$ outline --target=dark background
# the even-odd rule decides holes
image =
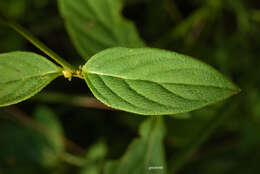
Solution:
[[[208,138],[200,147],[186,164],[178,173],[183,174],[243,173],[260,173],[259,163],[260,159],[260,63],[259,59],[260,53],[260,1],[256,0],[125,0],[124,16],[134,21],[142,38],[147,42],[148,46],[162,48],[171,50],[195,57],[213,66],[223,74],[228,77],[242,89],[241,93],[227,100],[205,108],[182,115],[186,118],[173,118],[166,115],[167,134],[165,141],[167,163],[170,172],[171,165],[174,161],[175,154],[202,129],[207,130],[204,126],[213,116],[225,114],[225,119],[222,123]],[[106,143],[108,150],[107,159],[117,159],[122,155],[131,141],[138,136],[138,126],[146,117],[118,111],[110,111],[81,107],[76,104],[71,104],[71,100],[78,96],[92,96],[84,81],[75,78],[70,82],[63,78],[59,78],[53,82],[38,95],[31,99],[11,107],[0,109],[0,162],[0,173],[40,172],[46,170],[51,173],[65,173],[75,172],[77,169],[71,165],[61,162],[51,161],[42,154],[46,154],[36,140],[31,142],[34,136],[41,136],[31,130],[34,124],[33,119],[38,108],[43,107],[56,115],[63,128],[67,141],[74,142],[65,144],[67,151],[77,156],[84,155],[90,146],[100,140]],[[84,60],[80,58],[72,44],[65,29],[63,21],[59,14],[56,0],[0,0],[0,14],[22,25],[34,34],[50,48],[69,61],[77,65],[84,64]],[[31,51],[43,54],[15,32],[3,26],[0,26],[0,53],[18,50]],[[30,159],[29,163],[35,165],[28,165],[18,162],[22,158]],[[29,133],[24,133],[28,129]]]

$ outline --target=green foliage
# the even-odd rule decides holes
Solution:
[[[60,154],[64,149],[62,141],[58,142],[58,140],[62,138],[63,134],[60,133],[61,126],[59,122],[55,117],[55,116],[49,108],[43,107],[37,107],[35,112],[36,120],[31,122],[26,119],[19,119],[21,117],[17,113],[17,118],[21,121],[19,123],[5,119],[0,118],[0,142],[1,146],[0,151],[0,165],[1,169],[7,173],[29,173],[45,173],[52,170],[59,165],[59,158]],[[1,115],[8,118],[12,117],[12,115],[2,113]],[[57,125],[55,129],[53,125]],[[30,123],[34,123],[33,125]]]
[[[31,97],[37,93],[43,88],[60,75],[61,75],[61,69],[51,62],[47,60],[43,57],[39,55],[33,53],[23,52],[13,52],[11,53],[0,54],[0,106],[5,106],[9,105],[14,104],[27,99]]]
[[[22,0],[0,1],[0,106],[2,101],[2,92],[12,89],[7,86],[14,84],[10,95],[14,95],[33,84],[29,79],[23,79],[24,73],[14,73],[16,66],[38,65],[40,61],[31,61],[30,56],[18,63],[13,63],[11,53],[3,53],[15,50],[25,50],[37,52],[36,48],[26,43],[26,39],[56,62],[61,68],[40,56],[42,61],[50,63],[46,69],[55,69],[56,74],[50,77],[49,82],[62,74],[72,82],[60,78],[43,90],[29,102],[23,102],[15,106],[0,107],[0,172],[4,174],[33,173],[74,174],[147,173],[180,174],[259,173],[260,117],[259,70],[260,26],[260,1],[228,0],[160,0],[42,0],[38,1]],[[181,104],[187,102],[170,96],[177,94],[197,100],[198,104],[193,105],[191,100],[189,109],[201,109],[154,119],[154,117],[142,117],[133,113],[139,113],[140,107],[147,107],[145,113],[157,111],[157,103],[143,103],[144,98],[125,91],[124,81],[136,85],[138,90],[144,93],[146,97],[169,104]],[[93,85],[90,90],[86,86],[83,75],[89,83],[100,85],[98,78],[103,78],[107,85],[112,88],[114,93],[126,98],[135,105],[130,112],[121,112],[121,99],[115,106],[119,111],[104,105],[92,96]],[[164,81],[177,82],[165,96],[156,88]],[[240,94],[224,102],[217,102],[239,91],[237,87],[223,76],[229,77],[244,91]],[[36,68],[32,71],[27,68],[22,68],[23,72],[27,71],[26,77],[38,75],[42,68]],[[150,75],[144,73],[165,70],[181,66],[181,72],[162,72]],[[128,56],[129,49],[135,52],[149,50],[151,55]],[[128,69],[139,62],[153,62],[155,65],[143,66],[136,72],[136,68]],[[78,52],[87,62],[79,59],[69,40],[70,38]],[[2,81],[11,80],[10,73],[15,82],[2,85]],[[108,98],[104,103],[112,106],[113,98]],[[137,48],[146,46],[170,50],[166,51],[152,48]],[[183,70],[184,64],[191,66],[191,70]],[[7,22],[9,28],[2,24],[2,16]],[[153,170],[147,170],[150,165],[160,168]],[[154,80],[144,83],[143,79],[148,77]],[[107,92],[108,88],[99,86],[99,90]],[[199,62],[184,55],[200,58]],[[15,97],[8,105],[19,102]],[[212,68],[202,62],[214,66],[222,75]],[[193,71],[194,63],[201,69]],[[61,57],[46,46],[43,42],[62,56]],[[192,85],[206,83],[207,87]],[[129,75],[123,68],[134,72]],[[161,53],[171,57],[161,58]],[[45,103],[50,103],[50,107],[40,105]],[[15,23],[26,26],[28,31]],[[183,64],[177,61],[190,60]],[[119,62],[113,60],[123,56]],[[99,65],[106,68],[98,68],[93,65]],[[171,51],[175,51],[186,55],[177,54]],[[69,63],[62,57],[68,57]],[[35,94],[41,89],[35,88]],[[17,35],[10,27],[22,36]],[[158,59],[167,61],[153,61]],[[114,50],[114,55],[109,54]],[[40,75],[39,81],[43,79]]]
[[[36,108],[34,115],[35,116],[35,120],[41,124],[43,127],[44,125],[44,130],[48,137],[52,142],[53,148],[58,152],[60,152],[64,150],[65,149],[64,144],[64,140],[63,136],[64,136],[62,125],[61,127],[59,120],[55,117],[57,117],[48,107],[42,106],[40,106]]]
[[[162,174],[166,174],[167,170],[165,160],[163,143],[162,143],[165,133],[165,129],[163,121],[161,117],[156,117],[156,116],[146,120],[140,127],[139,133],[141,137],[139,139],[135,140],[131,143],[123,157],[118,161],[108,162],[105,167],[105,174],[122,174],[120,173],[129,174],[133,174],[131,173],[140,174],[147,174],[151,173]]]
[[[112,48],[99,53],[92,57],[83,68],[83,72],[88,85],[96,97],[110,107],[118,109],[145,115],[158,115],[173,114],[190,111],[226,98],[238,92],[239,89],[214,69],[192,58],[176,53],[162,50],[147,48],[138,48],[134,49],[122,48]]]
[[[139,47],[144,45],[143,41],[139,37],[136,29],[133,23],[122,17],[121,13],[122,7],[122,0],[84,0],[86,1],[78,0],[59,0],[60,11],[65,21],[67,29],[76,47],[83,58],[87,60],[91,56],[96,53],[103,50],[103,49],[118,46]]]
[[[79,174],[99,174],[102,172],[102,168],[104,164],[106,155],[107,155],[107,148],[106,144],[102,141],[100,141],[89,147],[87,154],[85,158],[85,162],[86,161],[83,168],[81,170]]]

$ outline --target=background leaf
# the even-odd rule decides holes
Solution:
[[[130,145],[127,151],[122,158],[118,161],[108,162],[105,167],[105,174],[122,174],[120,173],[129,174],[133,174],[131,173],[140,174],[149,174],[153,173],[162,174],[166,174],[167,172],[164,154],[163,139],[165,132],[165,128],[163,123],[163,119],[160,117],[155,117],[148,119],[144,122],[141,125],[139,132],[141,136],[139,139],[133,141]],[[162,169],[152,169],[149,167],[162,167]]]
[[[5,106],[17,103],[27,99],[39,92],[43,88],[60,75],[62,75],[60,68],[45,58],[39,55],[33,53],[25,52],[12,52],[10,53],[0,54],[0,106]]]
[[[97,98],[109,106],[114,108],[145,115],[158,115],[173,114],[191,111],[231,96],[239,91],[237,87],[215,70],[209,66],[201,62],[186,56],[176,53],[157,49],[147,48],[141,48],[131,49],[118,47],[106,50],[97,54],[90,59],[83,68],[83,73],[89,87]]]
[[[46,134],[47,134],[49,139],[52,143],[53,149],[54,149],[58,152],[64,151],[65,150],[64,143],[64,134],[63,129],[59,121],[56,117],[57,117],[53,111],[49,108],[45,106],[38,106],[35,111],[34,116],[35,116],[35,120],[45,127]]]
[[[108,150],[106,145],[103,141],[99,141],[90,147],[89,148],[87,154],[85,158],[86,161],[83,167],[79,173],[80,174],[101,174],[102,169],[104,165],[105,158]]]
[[[209,121],[223,110],[226,118],[210,136],[194,153],[176,173],[181,174],[220,174],[230,173],[243,174],[247,173],[251,174],[259,173],[260,143],[259,135],[260,129],[260,79],[258,75],[260,71],[259,51],[260,47],[260,0],[254,0],[217,0],[198,0],[194,1],[186,0],[125,0],[123,14],[136,23],[141,35],[149,45],[175,51],[196,57],[205,62],[216,67],[219,71],[232,79],[244,91],[225,102],[219,102],[213,105],[189,113],[190,119],[179,119],[164,117],[168,135],[164,138],[168,174],[173,174],[170,169],[176,161],[177,155],[183,152],[185,145],[193,140],[196,135],[201,131]],[[147,118],[127,112],[102,110],[90,108],[83,108],[73,102],[79,96],[83,97],[91,95],[89,89],[85,87],[84,81],[74,78],[71,84],[62,78],[58,78],[45,89],[35,96],[39,99],[23,102],[17,105],[24,113],[33,113],[38,103],[48,104],[59,117],[67,138],[81,147],[82,151],[70,147],[66,150],[75,155],[84,158],[90,146],[100,139],[104,139],[108,146],[107,159],[118,159],[123,153],[128,145],[137,135],[137,128],[142,121]],[[57,9],[57,1],[49,0],[32,1],[26,0],[0,1],[0,13],[27,28],[60,55],[76,65],[82,64],[83,60],[77,59],[78,55],[72,46],[67,33],[63,25],[64,21],[59,15]],[[39,51],[8,27],[0,26],[0,53],[16,50],[29,50],[33,52]],[[42,173],[69,174],[77,174],[80,168],[66,161],[58,169],[53,172],[46,171]],[[27,146],[21,150],[38,154],[29,140]],[[39,166],[32,162],[26,168],[36,168],[32,173],[41,173]],[[21,171],[22,165],[10,165],[12,171],[16,169],[18,173],[30,173]],[[1,129],[5,123],[1,122],[0,129],[4,132],[0,134],[8,137],[8,129]],[[57,93],[68,96],[64,99],[52,94]],[[0,174],[11,174],[0,167]],[[0,117],[5,115],[1,111],[10,107],[1,107],[0,112]],[[176,12],[179,12],[180,19],[176,20]],[[16,139],[21,139],[18,130]],[[15,145],[25,147],[16,141]],[[1,142],[0,148],[6,149]]]
[[[129,21],[121,16],[122,4],[122,0],[59,0],[60,11],[65,20],[66,26],[71,38],[82,57],[87,60],[91,56],[96,53],[106,48],[117,46],[138,47],[144,46],[143,41],[139,37],[136,29],[132,22]]]
[[[14,174],[23,173],[50,173],[50,171],[56,168],[60,163],[59,155],[64,149],[64,145],[62,141],[58,143],[57,142],[63,135],[58,132],[62,129],[60,124],[55,118],[54,114],[51,110],[46,107],[37,107],[35,111],[36,120],[31,120],[18,113],[14,115],[10,115],[4,112],[1,112],[0,125],[0,142],[1,146],[0,153],[0,168],[6,173]],[[53,126],[53,125],[57,125],[55,127],[60,127],[59,130]],[[55,139],[52,137],[56,134]],[[59,143],[59,149],[57,145]]]

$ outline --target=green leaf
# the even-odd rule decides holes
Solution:
[[[140,174],[149,174],[153,173],[162,174],[168,173],[166,171],[166,166],[164,154],[163,139],[165,132],[165,128],[161,117],[155,117],[148,119],[143,123],[140,128],[140,133],[141,137],[133,142],[129,147],[127,151],[123,157],[118,161],[108,162],[105,167],[105,174],[133,174],[131,173]]]
[[[82,174],[100,174],[104,165],[104,161],[107,153],[107,148],[106,144],[102,141],[98,141],[98,142],[94,144],[90,147],[89,148],[85,159],[85,163],[83,168],[81,169],[79,173]]]
[[[104,49],[117,46],[138,47],[144,46],[143,41],[139,37],[136,29],[132,22],[127,20],[121,16],[122,4],[122,0],[59,0],[59,4],[61,15],[65,18],[66,27],[69,33],[74,44],[83,58],[87,60],[91,56],[96,53]]]
[[[43,134],[39,131],[35,129],[25,126],[17,122],[18,123],[4,119],[0,119],[0,142],[1,146],[0,151],[0,168],[3,169],[4,173],[17,174],[22,172],[30,174],[33,173],[50,173],[50,169],[54,168],[59,164],[59,160],[57,154],[53,148],[50,144],[50,140]],[[10,115],[2,115],[3,116],[9,116],[10,119]]]
[[[94,144],[88,149],[88,154],[87,152],[86,159],[89,161],[96,161],[103,160],[105,157],[107,153],[107,147],[105,143],[101,140],[100,140]]]
[[[60,68],[45,58],[39,55],[33,53],[25,52],[12,52],[10,53],[0,54],[0,106],[5,106],[18,103],[29,98],[37,93],[52,81],[60,75],[62,75]]]
[[[45,106],[41,106],[37,107],[34,114],[35,118],[36,121],[42,126],[43,126],[47,136],[53,147],[57,152],[61,152],[65,150],[64,139],[64,134],[62,126],[56,116],[51,109]]]
[[[150,48],[137,48],[133,49],[117,47],[105,50],[97,54],[90,59],[83,68],[83,74],[88,85],[93,93],[100,101],[113,108],[144,115],[158,115],[182,113],[194,110],[215,102],[222,100],[231,96],[240,91],[236,86],[211,67],[199,61],[184,55],[168,51]]]

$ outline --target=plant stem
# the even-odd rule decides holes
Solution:
[[[50,132],[41,124],[32,119],[25,113],[15,106],[7,106],[3,111],[7,113],[13,117],[7,117],[8,119],[12,119],[19,122],[25,126],[29,127],[36,130],[40,132],[47,137],[51,136],[50,135]],[[72,151],[80,155],[85,154],[85,150],[81,147],[76,144],[72,141],[64,136],[63,135],[64,142],[68,150]],[[3,116],[5,114],[0,114],[0,116]]]
[[[46,136],[49,136],[49,133],[47,129],[42,125],[34,120],[31,119],[24,113],[17,108],[13,106],[5,108],[5,110],[4,111],[9,114],[12,115],[15,120],[20,122],[26,126],[27,126],[41,132],[42,133]],[[61,160],[75,166],[80,167],[84,166],[85,161],[84,158],[62,151],[58,155],[60,159]],[[79,152],[81,153],[79,154],[83,154],[83,149],[68,139],[64,137],[63,138],[65,141],[66,145],[68,145],[71,147],[76,148],[76,151]],[[85,154],[85,151],[84,152]]]
[[[33,97],[32,99],[35,100],[48,103],[49,103],[70,104],[75,106],[88,108],[92,108],[110,110],[114,110],[114,109],[107,106],[93,97],[90,97],[82,95],[71,95],[63,93],[57,92],[43,92],[45,93],[40,93]]]
[[[171,165],[172,171],[171,169],[171,174],[175,174],[181,167],[185,165],[190,158],[203,142],[205,142],[207,139],[215,130],[223,121],[226,117],[227,115],[222,112],[229,107],[224,105],[223,110],[220,111],[220,113],[213,117],[201,130],[200,132],[193,137],[190,143],[189,143],[184,147],[182,152],[176,158],[176,160],[172,167]]]
[[[5,24],[14,30],[21,35],[36,47],[39,49],[51,58],[56,62],[61,65],[64,69],[68,69],[75,73],[76,69],[76,68],[58,55],[35,37],[27,30],[25,29],[21,26],[15,23],[11,22],[4,22],[2,19],[1,22]]]

